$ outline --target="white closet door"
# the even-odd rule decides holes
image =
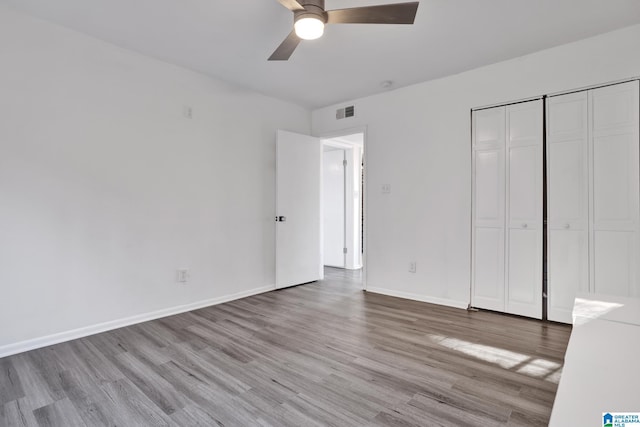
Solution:
[[[543,134],[542,101],[539,100],[507,106],[507,133],[506,144],[507,148],[506,171],[507,200],[506,279],[506,312],[536,318],[542,318],[542,251],[543,214],[542,210],[543,194]]]
[[[505,221],[505,106],[472,112],[472,172],[473,180],[472,197],[473,215],[472,240],[472,306],[504,312],[505,304],[504,258]]]
[[[548,320],[572,323],[572,313],[575,296],[578,291],[589,292],[589,269],[588,220],[589,199],[588,144],[588,95],[585,91],[576,93],[549,98],[547,104],[547,218]]]
[[[590,147],[592,163],[591,186],[593,195],[590,206],[591,218],[591,245],[590,250],[591,292],[624,296],[640,296],[638,268],[640,258],[639,247],[639,136],[638,132],[639,110],[639,88],[638,81],[596,89],[589,92],[591,135]]]

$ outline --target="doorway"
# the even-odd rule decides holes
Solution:
[[[352,270],[362,270],[364,262],[364,132],[360,131],[321,139],[323,147],[322,176],[322,249],[324,266]]]

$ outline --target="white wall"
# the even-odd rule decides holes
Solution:
[[[156,315],[265,290],[274,286],[275,136],[277,127],[309,134],[311,113],[303,108],[241,89],[165,63],[157,61],[0,7],[0,356],[50,341],[45,336],[55,340],[118,325],[118,319],[141,320],[147,314]],[[181,286],[174,281],[177,267],[191,270],[191,282]],[[193,109],[193,119],[182,117],[186,104]],[[89,327],[69,334],[64,332]]]
[[[366,196],[367,258],[367,290],[464,307],[469,303],[470,279],[471,193],[470,108],[530,97],[632,77],[640,76],[640,25],[453,76],[313,111],[312,126],[314,135],[322,135],[342,129],[367,126],[367,192]],[[353,103],[356,109],[356,118],[336,121],[335,108]],[[417,273],[408,273],[408,262],[417,260]],[[381,194],[381,184],[391,184],[391,194]]]
[[[325,266],[341,267],[345,267],[345,257],[343,250],[345,243],[345,179],[343,162],[345,158],[345,150],[337,149],[323,152],[323,184],[322,188],[323,194],[323,262]]]

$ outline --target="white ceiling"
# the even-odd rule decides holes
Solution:
[[[121,46],[283,99],[311,108],[324,106],[384,91],[381,82],[391,80],[395,88],[460,72],[631,25],[640,22],[640,0],[421,0],[415,25],[330,25],[320,40],[302,42],[289,61],[268,63],[267,58],[291,30],[292,14],[275,0],[0,0],[4,4]],[[400,2],[405,0],[326,0],[326,8],[331,9]]]

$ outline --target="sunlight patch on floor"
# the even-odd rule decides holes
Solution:
[[[489,363],[495,364],[505,369],[512,370],[519,373],[538,378],[546,377],[545,380],[555,383],[559,381],[561,364],[548,360],[534,357],[524,354],[492,346],[470,342],[465,340],[437,335],[430,334],[429,338],[440,345]]]
[[[540,377],[547,376],[553,372],[558,370],[561,366],[559,363],[543,359],[537,358],[529,361],[517,370],[516,372],[536,377]],[[548,379],[552,377],[551,375]]]

